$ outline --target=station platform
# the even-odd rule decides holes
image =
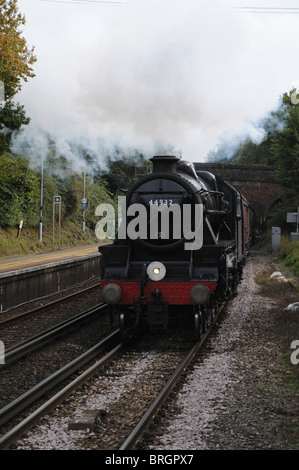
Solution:
[[[98,254],[98,247],[101,245],[110,244],[111,240],[107,242],[101,242],[79,247],[73,247],[65,249],[57,250],[41,254],[34,254],[19,256],[9,257],[0,259],[0,273],[8,273],[34,267],[55,263],[57,264],[62,261],[70,260]]]
[[[100,263],[101,256],[98,250],[99,245],[109,244],[112,242],[109,241],[105,242],[99,242],[95,244],[58,250],[42,254],[33,254],[0,259],[0,312],[3,312],[27,302],[57,293],[70,287],[93,279],[100,279],[101,272]]]

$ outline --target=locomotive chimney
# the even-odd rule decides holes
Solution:
[[[178,157],[165,155],[166,156],[155,156],[150,159],[153,163],[153,173],[161,172],[168,173],[177,173],[177,163],[180,159]]]

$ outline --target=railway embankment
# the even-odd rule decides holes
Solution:
[[[223,316],[214,333],[208,340],[204,354],[200,355],[192,370],[171,401],[164,410],[145,440],[139,444],[139,448],[160,449],[241,450],[299,450],[299,430],[298,425],[299,405],[299,310],[287,307],[299,301],[298,286],[298,277],[286,269],[279,263],[278,258],[265,249],[258,249],[248,257],[237,297],[227,302]],[[279,270],[282,276],[271,275]]]
[[[53,248],[56,250],[59,243],[61,249],[85,245],[98,242],[95,235],[95,232],[87,227],[84,233],[81,226],[64,221],[59,231],[57,227],[53,230],[52,226],[44,226],[43,231],[42,241],[39,240],[38,228],[29,227],[25,225],[22,229],[15,227],[0,228],[0,258],[4,258],[14,256],[21,256],[25,255],[51,252]]]

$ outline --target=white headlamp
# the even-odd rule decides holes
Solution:
[[[166,272],[166,268],[163,263],[156,261],[151,263],[150,263],[147,268],[147,274],[151,280],[155,281],[159,281],[163,279],[165,276]]]

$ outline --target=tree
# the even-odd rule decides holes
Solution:
[[[235,161],[241,164],[254,164],[275,165],[275,158],[272,151],[272,142],[273,138],[271,134],[268,134],[264,141],[259,144],[253,142],[248,138],[245,143],[241,144],[239,150],[238,155]]]
[[[32,66],[36,61],[36,57],[34,54],[34,47],[28,48],[26,40],[22,35],[21,27],[25,24],[25,16],[18,12],[17,0],[0,0],[0,81],[4,83],[5,99],[5,104],[0,110],[0,133],[2,134],[0,140],[0,151],[7,149],[10,139],[11,133],[16,130],[20,130],[22,125],[27,125],[30,120],[26,117],[24,107],[12,102],[13,98],[21,89],[22,83],[35,76]]]
[[[292,92],[283,94],[283,102],[288,111],[285,121],[285,125],[274,141],[272,147],[278,167],[277,174],[277,178],[281,185],[285,187],[285,189],[289,195],[296,194],[298,199],[299,173],[299,103],[292,103],[291,98]]]
[[[249,139],[239,147],[238,154],[234,161],[235,163],[258,164],[273,165],[276,169],[276,178],[280,185],[284,187],[284,191],[288,198],[293,195],[298,198],[299,172],[299,104],[297,100],[292,100],[294,89],[288,93],[284,93],[280,101],[279,107],[268,115],[263,121],[258,124],[265,130],[265,139],[259,144],[255,144]]]
[[[13,103],[12,101],[8,101],[2,109],[0,107],[0,153],[8,149],[9,144],[11,136],[14,131],[19,131],[23,125],[29,125],[30,119],[26,116],[26,112],[23,106],[17,103]]]
[[[150,162],[147,161],[143,155],[136,152],[131,156],[123,155],[120,151],[116,153],[117,157],[113,159],[109,156],[106,158],[107,171],[101,172],[96,178],[96,182],[105,186],[110,193],[116,195],[118,191],[126,190],[129,186],[136,178],[136,170],[145,171],[150,166]]]
[[[26,40],[22,35],[21,26],[25,25],[25,16],[18,12],[17,0],[0,0],[0,49],[1,53],[0,58],[0,80],[5,84],[5,100],[11,100],[21,89],[21,80],[28,81],[27,79],[35,76],[32,66],[36,61],[36,57],[34,54],[34,48],[30,49],[27,46]]]

